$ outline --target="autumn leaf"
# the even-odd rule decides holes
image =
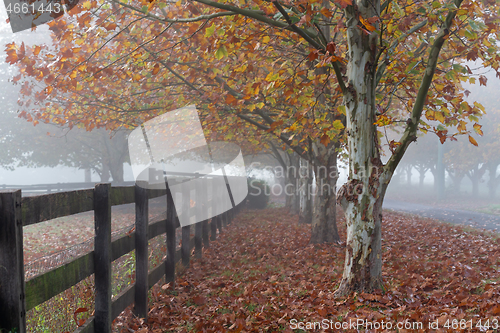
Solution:
[[[333,17],[332,13],[330,11],[327,7],[323,7],[320,11],[320,13],[326,17],[330,18]]]
[[[483,134],[482,127],[483,126],[476,123],[473,126],[475,132],[480,135],[482,136]]]
[[[231,94],[227,94],[225,99],[227,104],[232,105],[236,105],[238,100],[232,95]]]
[[[329,136],[325,134],[322,136],[321,137],[320,141],[325,147],[328,146],[329,142],[331,141]]]
[[[352,5],[352,0],[335,0],[335,3],[339,4],[343,9],[347,7],[348,6]]]
[[[487,84],[487,79],[484,75],[480,75],[479,78],[480,86],[486,86]]]
[[[471,136],[469,134],[468,139],[469,137],[469,142],[472,144],[476,146],[478,146],[478,144],[476,140]]]
[[[225,46],[223,45],[221,45],[217,50],[215,54],[215,56],[217,60],[221,60],[224,57],[228,55],[228,52]]]
[[[366,20],[363,17],[359,16],[359,19],[362,24],[368,31],[372,32],[376,30],[377,29]]]
[[[86,321],[85,319],[79,319],[77,318],[78,314],[86,312],[88,312],[88,308],[83,308],[79,307],[81,308],[76,309],[73,316],[75,321],[76,322],[78,327],[80,327],[84,325]]]
[[[36,56],[40,53],[41,49],[41,47],[37,45],[37,46],[34,47],[33,54]]]
[[[160,70],[160,66],[159,64],[155,64],[154,68],[153,69],[152,74],[154,75],[158,74],[158,73]]]

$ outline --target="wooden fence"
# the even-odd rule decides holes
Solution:
[[[23,185],[14,185],[0,184],[0,190],[16,190],[21,189],[23,196],[28,195],[32,195],[50,193],[76,190],[93,188],[97,182],[74,182],[70,183],[55,183],[45,184]],[[126,181],[121,183],[117,183],[113,182],[112,186],[132,186],[136,183],[131,181]]]
[[[109,184],[96,184],[94,189],[79,190],[41,195],[21,198],[21,190],[0,190],[0,329],[15,330],[19,333],[26,333],[26,312],[78,283],[93,274],[95,279],[95,313],[86,323],[75,332],[95,332],[104,333],[111,332],[112,321],[128,306],[134,302],[134,314],[146,319],[148,311],[148,290],[164,276],[167,282],[175,282],[175,264],[179,261],[188,266],[191,253],[194,248],[195,256],[201,257],[202,247],[209,247],[209,240],[215,240],[219,231],[230,223],[233,215],[240,209],[241,204],[216,217],[196,223],[194,239],[190,235],[191,226],[182,227],[182,240],[180,249],[176,250],[176,229],[180,227],[176,210],[173,201],[173,195],[167,186],[166,190],[146,189],[146,184],[137,184],[133,186],[113,187]],[[94,210],[95,233],[94,250],[78,257],[66,264],[24,281],[23,244],[23,227],[56,218],[84,212]],[[136,249],[136,282],[112,298],[111,291],[112,278],[111,269],[111,262]],[[135,231],[111,242],[111,206],[135,203]],[[166,232],[167,259],[152,270],[148,270],[148,240]],[[166,195],[166,218],[150,222],[148,216],[148,199]],[[196,198],[191,198],[191,190],[182,192],[182,202],[188,204],[202,201],[203,194],[196,190]],[[208,196],[217,204],[217,192]]]

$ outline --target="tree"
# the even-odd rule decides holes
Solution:
[[[48,121],[72,126],[77,123],[84,124],[88,130],[102,126],[110,129],[122,126],[130,128],[166,110],[181,106],[188,100],[198,103],[207,132],[224,133],[225,140],[233,140],[239,136],[246,136],[250,126],[272,134],[302,157],[322,168],[332,167],[323,163],[335,158],[337,152],[332,140],[343,128],[341,120],[335,119],[324,103],[314,103],[317,94],[325,94],[326,75],[319,79],[311,74],[312,64],[303,61],[307,51],[296,52],[283,47],[297,42],[298,38],[287,32],[242,25],[245,19],[239,16],[227,31],[228,22],[216,16],[229,16],[225,14],[214,14],[215,19],[209,26],[198,19],[180,21],[176,30],[172,32],[160,24],[153,25],[127,15],[113,16],[113,9],[99,13],[102,17],[116,19],[113,23],[93,20],[91,15],[83,14],[76,21],[82,26],[96,24],[103,29],[97,34],[78,35],[63,27],[75,22],[60,20],[52,23],[52,31],[66,31],[62,36],[54,37],[57,50],[54,55],[46,45],[36,49],[27,49],[22,46],[9,45],[10,60],[24,67],[26,76],[34,76],[48,86],[44,91],[31,91],[34,103],[44,103],[34,115],[35,121]],[[324,201],[318,214],[313,215],[311,242],[338,241],[335,224],[335,213],[326,209],[335,203],[335,185],[319,198]],[[56,66],[63,75],[50,74],[44,77],[37,68],[46,68],[51,59],[62,59]],[[238,46],[249,59],[246,63],[228,56],[228,52],[234,52]],[[167,51],[153,52],[143,41],[151,35],[156,44],[154,48]],[[317,179],[318,183],[336,185],[336,179]],[[173,6],[171,14],[185,12]],[[228,38],[234,44],[229,51],[230,43],[222,45]],[[233,69],[229,75],[221,75],[228,68]],[[83,44],[83,37],[95,41]],[[123,28],[119,34],[114,31],[118,26]],[[110,57],[115,60],[103,67]],[[260,37],[266,43],[255,43]],[[214,139],[213,134],[207,133],[209,140]],[[50,96],[50,104],[46,100],[47,92]],[[278,63],[280,71],[273,71]],[[135,30],[130,28],[131,24],[136,24]],[[102,45],[97,49],[91,45]],[[156,38],[161,31],[162,38]],[[117,76],[109,77],[112,72]]]
[[[68,103],[61,99],[54,104],[42,105],[36,119],[60,122],[83,122],[88,128],[138,125],[159,111],[182,106],[188,100],[198,102],[205,114],[205,121],[231,133],[250,124],[276,135],[302,156],[315,161],[315,168],[335,166],[338,143],[331,140],[341,133],[343,118],[346,124],[346,145],[349,158],[349,182],[340,190],[338,201],[345,210],[348,233],[344,275],[336,295],[344,295],[354,290],[367,291],[382,287],[381,226],[384,195],[395,169],[419,130],[436,132],[442,142],[459,134],[469,134],[470,143],[477,143],[470,133],[480,131],[480,125],[476,124],[483,111],[479,103],[470,104],[465,100],[461,85],[473,72],[463,61],[479,59],[498,72],[500,57],[497,53],[496,37],[499,20],[493,2],[453,1],[424,1],[336,0],[329,3],[310,0],[265,2],[258,0],[233,3],[202,0],[165,4],[130,2],[112,1],[113,5],[98,12],[102,15],[97,21],[88,13],[74,12],[75,19],[59,19],[50,28],[59,34],[59,52],[53,55],[48,48],[27,50],[22,46],[9,45],[9,62],[22,64],[26,75],[43,78],[48,87],[36,97],[41,104],[57,96],[66,96]],[[391,155],[385,164],[380,161],[380,130],[396,121],[405,124],[401,139],[388,142]],[[314,212],[323,216],[334,211],[330,196],[320,196]],[[337,179],[315,171],[316,178],[331,186]],[[59,72],[58,76],[36,59],[43,59]],[[86,3],[78,10],[97,8],[98,4]],[[313,221],[313,236],[324,229]],[[77,32],[66,28],[71,23],[82,30]],[[171,99],[160,98],[168,87]],[[436,128],[428,124],[432,119],[440,122]]]

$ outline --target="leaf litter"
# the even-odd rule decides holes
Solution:
[[[495,321],[500,324],[500,242],[499,235],[451,225],[424,218],[393,212],[384,212],[382,241],[384,289],[370,294],[360,292],[340,300],[332,296],[342,277],[345,248],[341,245],[309,245],[310,225],[299,225],[297,216],[291,215],[283,208],[261,210],[243,211],[210,247],[204,251],[202,259],[192,259],[190,268],[177,277],[174,289],[169,285],[153,288],[148,321],[133,316],[130,307],[116,319],[114,329],[119,332],[292,332],[292,322],[320,322],[325,319],[339,323],[360,320],[382,323],[422,322],[422,329],[403,329],[399,332],[499,332],[492,326]],[[340,217],[338,222],[341,238],[345,239],[345,221]],[[469,323],[465,329],[452,328],[453,320]],[[396,329],[369,329],[365,332],[394,332]],[[429,323],[439,324],[439,330],[429,329]],[[490,327],[476,327],[480,320],[483,325],[489,320]],[[311,333],[336,330],[310,329]],[[357,332],[357,329],[345,329],[344,332]]]
[[[320,322],[325,319],[335,322],[347,322],[361,319],[377,323],[422,322],[422,329],[403,329],[399,332],[499,332],[492,327],[495,321],[500,323],[500,242],[499,235],[446,224],[429,219],[393,212],[384,212],[382,243],[385,291],[379,290],[371,294],[357,293],[346,298],[336,299],[333,294],[342,277],[345,248],[338,245],[309,245],[310,225],[299,225],[297,216],[288,214],[284,208],[259,211],[245,211],[235,217],[234,221],[203,254],[203,259],[191,260],[191,267],[178,277],[174,288],[167,286],[153,289],[154,301],[150,308],[148,321],[133,316],[130,307],[115,320],[116,331],[168,332],[292,332],[292,320],[299,322]],[[338,222],[341,238],[345,240],[345,221],[341,217]],[[465,329],[452,328],[453,320],[464,323],[469,321]],[[365,332],[394,332],[396,329],[372,329]],[[438,323],[439,330],[429,329],[429,323]],[[480,320],[483,326],[488,319],[491,326],[476,327]],[[344,332],[357,332],[357,329],[345,329]],[[315,332],[333,330],[310,329]]]

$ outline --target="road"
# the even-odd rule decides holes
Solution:
[[[500,216],[470,211],[453,209],[441,208],[437,207],[401,201],[384,199],[383,209],[404,212],[435,219],[455,224],[465,225],[480,229],[484,229],[499,232],[500,230]]]

